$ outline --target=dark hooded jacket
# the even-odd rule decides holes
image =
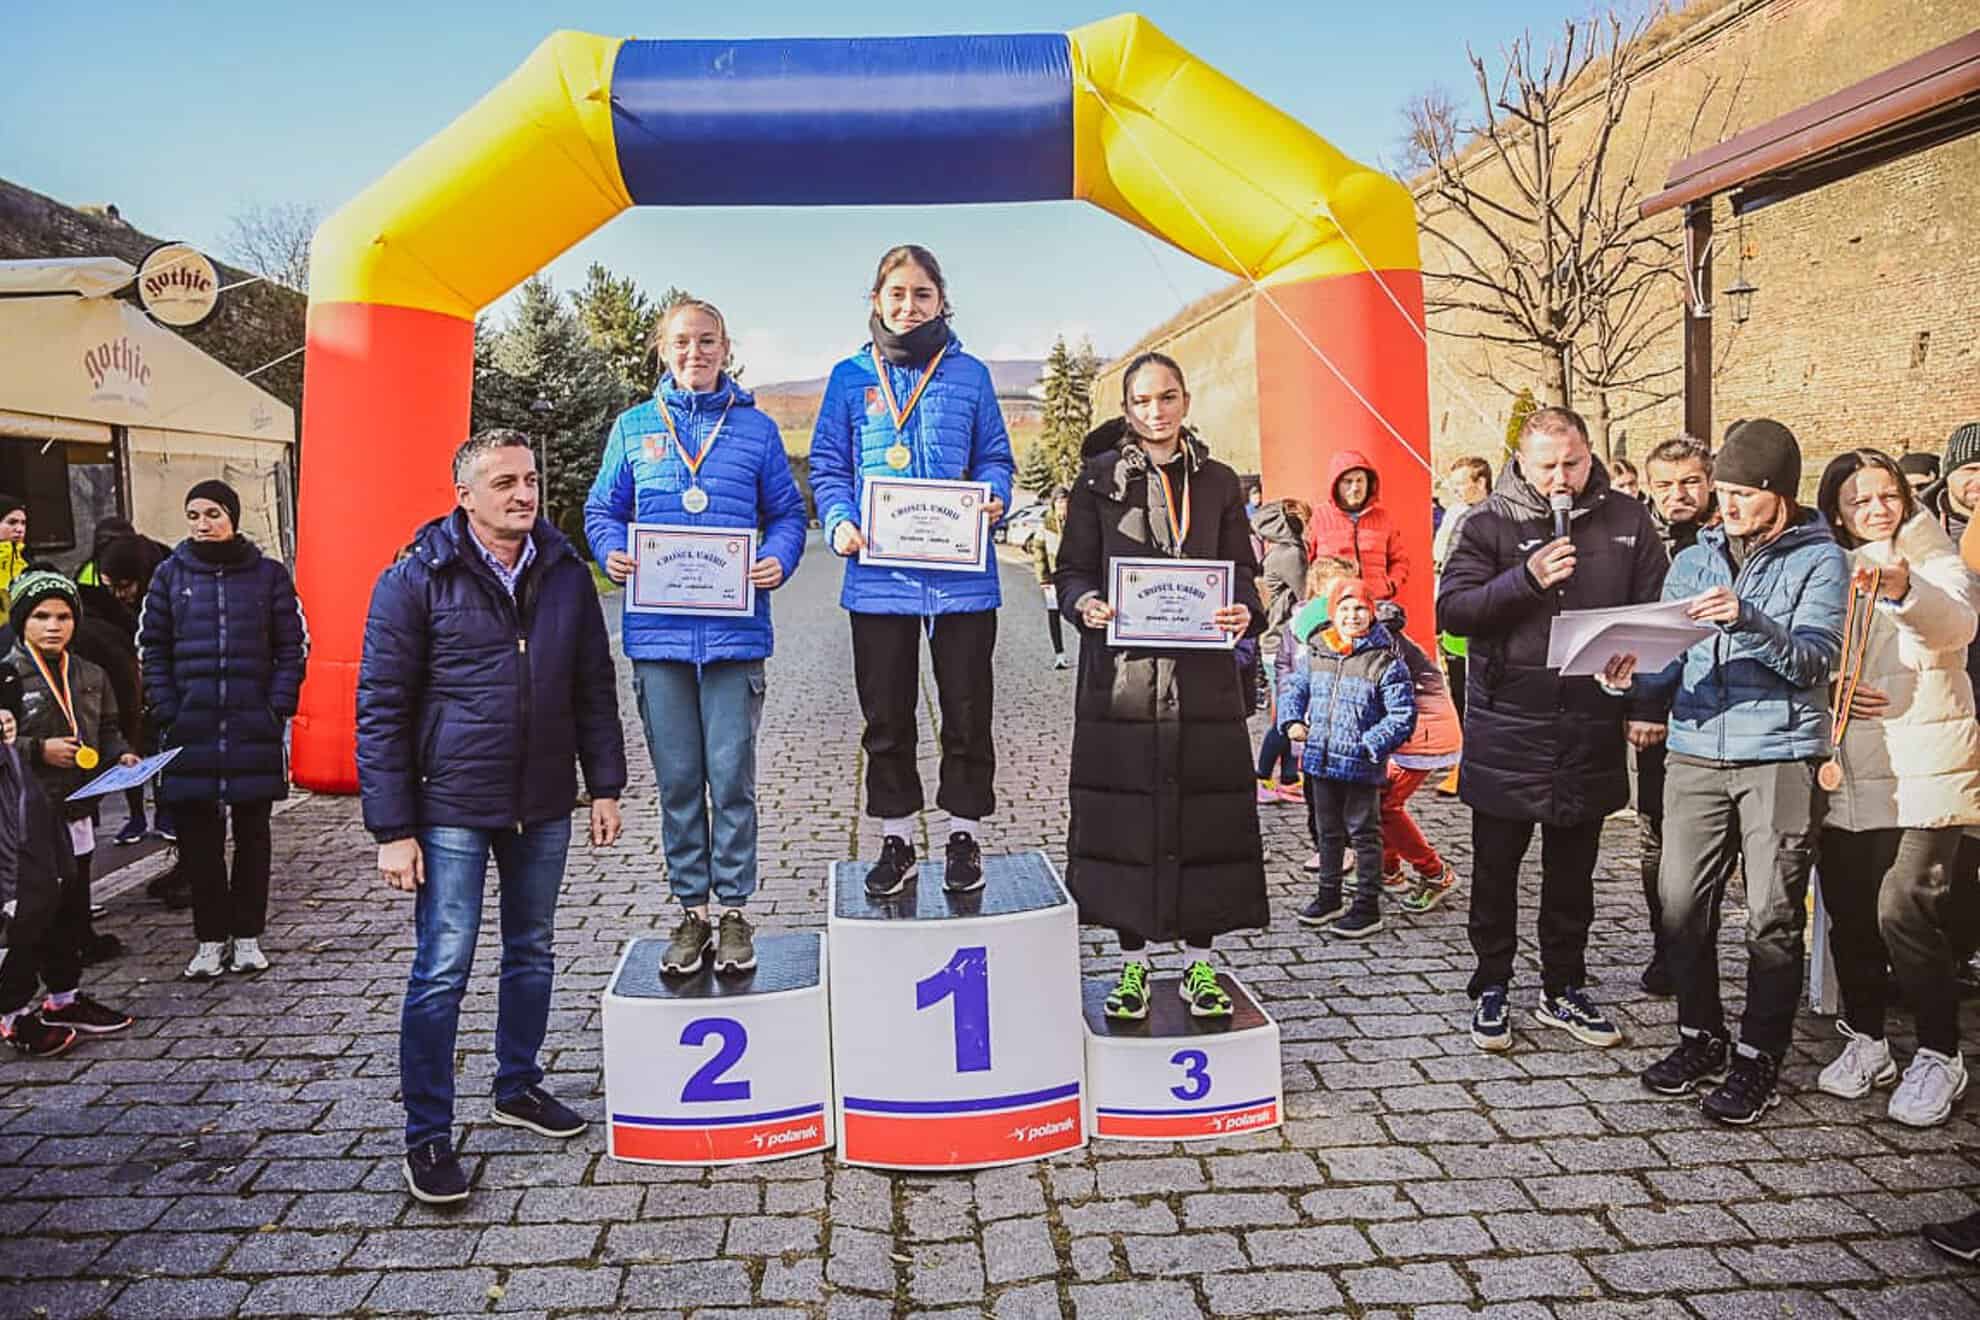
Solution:
[[[1356,565],[1357,573],[1381,599],[1395,599],[1410,577],[1411,567],[1403,537],[1388,509],[1380,503],[1381,479],[1373,463],[1360,451],[1348,449],[1336,452],[1328,465],[1325,489],[1314,503],[1313,525],[1307,538],[1311,557],[1332,556],[1348,559]],[[1339,506],[1337,490],[1341,476],[1358,468],[1369,473],[1369,493],[1365,504],[1351,512]]]
[[[1251,705],[1232,654],[1219,650],[1111,648],[1103,631],[1082,626],[1078,603],[1090,593],[1108,596],[1109,561],[1127,556],[1229,560],[1234,566],[1233,599],[1251,609],[1251,637],[1265,628],[1243,492],[1233,469],[1211,458],[1197,437],[1186,434],[1179,463],[1185,466],[1190,528],[1181,546],[1174,545],[1160,480],[1152,479],[1146,455],[1117,418],[1087,436],[1069,504],[1054,580],[1063,613],[1081,632],[1069,790],[1068,882],[1084,921],[1158,940],[1208,936],[1267,925],[1268,909],[1246,714]]]
[[[1274,501],[1259,508],[1251,517],[1251,528],[1263,545],[1259,583],[1260,595],[1265,604],[1267,626],[1260,640],[1260,654],[1272,655],[1278,646],[1280,635],[1305,596],[1304,586],[1307,558],[1303,541],[1303,529],[1283,501]]]
[[[1960,544],[1970,519],[1953,502],[1947,487],[1947,480],[1943,476],[1922,490],[1919,497],[1922,504],[1938,522],[1956,546]],[[1980,637],[1967,648],[1966,669],[1976,691],[1980,693]]]
[[[569,817],[576,795],[575,766],[581,763],[591,796],[618,799],[628,779],[610,643],[593,578],[564,535],[540,516],[532,533],[537,555],[521,575],[513,600],[480,554],[463,512],[458,510],[422,527],[410,552],[380,575],[368,610],[357,694],[357,760],[365,826],[381,844],[413,836],[424,826],[506,829]]]
[[[1474,809],[1499,817],[1567,826],[1600,819],[1629,801],[1624,732],[1625,718],[1660,721],[1664,712],[1655,699],[1610,697],[1589,677],[1564,678],[1546,663],[1552,620],[1560,612],[1658,601],[1668,562],[1646,505],[1613,492],[1599,460],[1570,512],[1570,534],[1579,554],[1575,574],[1550,591],[1543,591],[1527,569],[1527,558],[1553,537],[1549,502],[1523,477],[1516,460],[1507,463],[1491,496],[1471,512],[1448,556],[1436,604],[1438,629],[1470,638],[1460,797]]]

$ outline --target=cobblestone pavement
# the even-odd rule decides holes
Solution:
[[[138,951],[91,978],[96,993],[139,1014],[134,1030],[51,1061],[0,1061],[0,1316],[110,1316],[486,1314],[882,1317],[899,1314],[1110,1317],[1335,1313],[1433,1317],[1928,1316],[1980,1314],[1980,1281],[1919,1243],[1918,1224],[1975,1208],[1974,1100],[1943,1128],[1915,1132],[1812,1087],[1836,1040],[1826,1020],[1802,1017],[1781,1108],[1752,1131],[1713,1128],[1692,1105],[1650,1098],[1632,1075],[1672,1041],[1674,1007],[1634,992],[1646,945],[1628,824],[1609,828],[1591,963],[1631,1042],[1615,1052],[1588,1048],[1525,1021],[1511,1055],[1483,1057],[1466,1038],[1464,899],[1356,945],[1310,936],[1291,920],[1305,848],[1297,808],[1266,808],[1275,924],[1225,951],[1283,1026],[1288,1121],[1282,1130],[1187,1146],[1108,1143],[1048,1163],[954,1176],[887,1176],[818,1157],[707,1172],[615,1164],[597,1128],[569,1144],[469,1121],[463,1145],[478,1191],[458,1214],[411,1204],[400,1185],[395,1025],[410,944],[409,900],[377,886],[353,801],[315,798],[278,817],[270,973],[256,981],[191,986],[176,976],[191,948],[190,922],[131,891],[114,899],[106,922]],[[836,566],[813,544],[813,559],[777,600],[781,641],[763,727],[763,926],[819,927],[826,864],[876,842],[857,810],[859,769],[847,626],[836,605]],[[598,998],[623,941],[668,921],[649,773],[626,699],[634,773],[625,843],[607,855],[576,849],[562,908],[548,1085],[596,1113],[602,1108]],[[1061,854],[1071,675],[1051,671],[1037,592],[1011,566],[998,651],[1000,795],[994,845]],[[492,1067],[494,931],[490,926],[463,1023],[462,1117],[482,1113]],[[1434,838],[1465,867],[1463,811],[1434,797],[1424,807]],[[1744,965],[1728,909],[1727,970]],[[1084,948],[1094,970],[1114,952],[1096,936]]]

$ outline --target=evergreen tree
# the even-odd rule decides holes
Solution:
[[[1070,351],[1062,335],[1055,339],[1043,371],[1043,423],[1041,435],[1026,457],[1019,479],[1021,485],[1040,494],[1069,485],[1078,472],[1080,447],[1093,422],[1092,384],[1101,364],[1090,343],[1085,341],[1077,353]]]
[[[544,514],[582,544],[582,505],[600,463],[604,437],[625,400],[625,390],[606,353],[595,346],[575,312],[558,297],[549,279],[539,274],[523,284],[508,324],[498,333],[477,336],[475,424],[511,426],[535,438],[542,467]]]
[[[623,385],[630,400],[642,399],[651,393],[658,376],[657,357],[649,350],[649,341],[663,309],[652,305],[633,278],[615,276],[595,262],[588,269],[584,287],[570,294],[573,306],[592,344],[604,354],[615,376]]]

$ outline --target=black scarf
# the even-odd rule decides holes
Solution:
[[[189,542],[192,554],[203,563],[214,565],[233,565],[245,562],[251,556],[252,544],[238,534],[226,540],[219,542],[193,540]]]
[[[872,342],[887,362],[895,366],[915,367],[927,364],[952,336],[946,318],[938,317],[922,323],[904,334],[897,333],[888,328],[876,312],[869,317]]]

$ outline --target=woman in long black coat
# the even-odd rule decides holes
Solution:
[[[273,803],[289,793],[284,727],[297,708],[307,657],[307,629],[291,576],[283,565],[237,533],[240,497],[222,481],[210,480],[193,485],[185,501],[190,535],[155,572],[141,613],[138,637],[146,695],[161,730],[160,749],[181,752],[163,773],[159,796],[177,815],[181,869],[191,882],[197,946],[184,975],[209,980],[225,972],[256,973],[270,966],[258,942],[265,926],[271,859],[270,819]],[[225,864],[225,814],[231,814],[235,848],[231,877]]]
[[[1184,427],[1189,399],[1180,367],[1161,354],[1143,354],[1123,376],[1123,416],[1100,426],[1084,441],[1082,469],[1072,488],[1054,581],[1062,612],[1082,630],[1069,793],[1068,883],[1085,922],[1114,928],[1127,957],[1106,1011],[1123,1019],[1145,1017],[1148,1005],[1146,942],[1182,939],[1189,949],[1181,994],[1198,1016],[1227,1016],[1232,1006],[1207,957],[1214,935],[1267,925],[1268,911],[1246,716],[1250,705],[1230,651],[1109,647],[1107,640],[1109,561],[1123,556],[1226,560],[1234,565],[1234,600],[1217,621],[1239,635],[1256,636],[1265,626],[1244,498],[1237,476]]]

